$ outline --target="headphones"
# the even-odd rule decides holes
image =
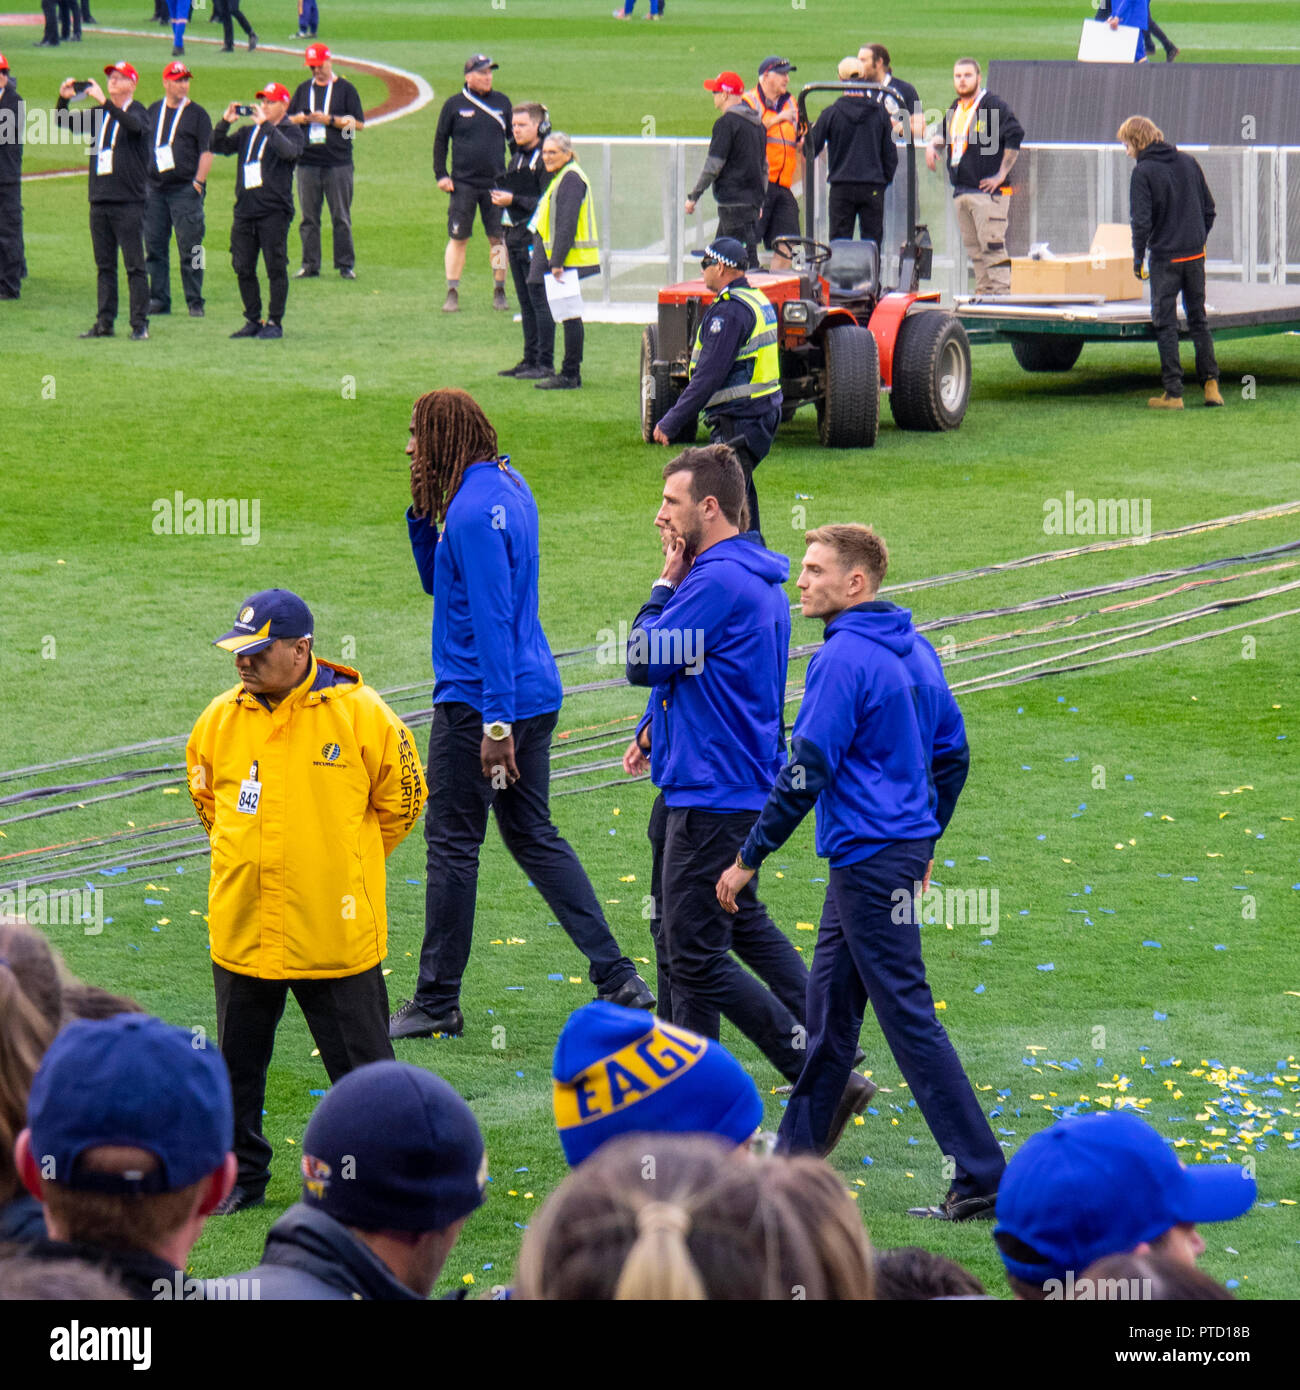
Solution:
[[[552,129],[548,108],[543,104],[539,103],[543,113],[542,118],[538,125],[538,135],[539,139],[543,139],[551,133]]]

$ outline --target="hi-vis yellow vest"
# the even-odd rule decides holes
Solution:
[[[596,221],[589,179],[574,159],[565,164],[552,178],[541,198],[529,226],[541,236],[548,262],[552,256],[554,241],[553,210],[553,195],[558,185],[570,171],[577,173],[584,186],[584,196],[579,212],[574,242],[563,263],[565,268],[595,266],[599,264]]]
[[[755,323],[750,335],[737,354],[733,367],[722,387],[711,396],[705,406],[706,411],[739,399],[755,399],[772,394],[780,389],[780,376],[777,319],[774,306],[764,295],[751,287],[741,288],[727,286],[717,295],[717,303],[727,299],[736,299],[748,305],[755,313]],[[695,373],[701,350],[704,319],[697,331],[690,362],[690,375]],[[752,372],[744,365],[752,361]]]

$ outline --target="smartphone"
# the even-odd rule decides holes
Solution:
[[[248,104],[237,104],[234,109],[237,117],[251,117],[255,115],[255,106]]]
[[[80,95],[87,91],[91,85],[90,80],[77,80],[72,83],[74,95]]]

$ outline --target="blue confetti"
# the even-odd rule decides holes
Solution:
[[[155,926],[150,929],[154,933],[161,934],[161,927]]]
[[[1154,812],[1148,811],[1144,813],[1144,818],[1154,818]]]
[[[1065,703],[1065,697],[1063,696],[1057,696],[1057,703]]]
[[[524,1072],[520,1070],[516,1070],[515,1074],[517,1078],[524,1078]]]
[[[156,900],[147,898],[143,900],[145,905],[156,906],[163,906],[162,900]]]
[[[1028,765],[1021,765],[1021,770],[1026,771],[1031,771],[1032,767]]]
[[[1079,712],[1078,707],[1069,707],[1069,712]]]
[[[101,869],[100,874],[104,876],[111,876],[127,872],[127,866],[118,866],[116,867]]]
[[[990,857],[986,855],[977,856],[977,862],[990,862]]]
[[[1230,1279],[1225,1282],[1224,1288],[1233,1289],[1239,1287],[1239,1281],[1235,1279]]]
[[[878,1108],[871,1106],[867,1106],[867,1113],[872,1114],[870,1115],[878,1116],[879,1112]]]
[[[1077,809],[1080,811],[1085,811],[1087,808],[1087,803],[1079,803]]]
[[[1196,876],[1184,876],[1182,881],[1187,882],[1199,882],[1199,878]]]
[[[528,1229],[526,1225],[515,1221],[514,1225],[516,1229],[524,1230]]]
[[[1168,1014],[1158,1011],[1153,1011],[1153,1019],[1156,1021],[1166,1021],[1168,1017]]]
[[[1091,894],[1093,890],[1091,885],[1085,884],[1083,888],[1083,894]]]
[[[309,1089],[309,1095],[316,1097],[323,1097],[326,1093],[324,1089]]]
[[[944,862],[944,867],[955,867],[955,861],[947,858]]]
[[[405,883],[412,885],[419,885],[420,881],[416,879],[407,878]]]
[[[1100,912],[1107,915],[1115,915],[1116,910],[1112,909],[1099,909]]]
[[[1036,838],[1039,842],[1045,841],[1047,835],[1043,834],[1039,834]]]
[[[811,878],[809,881],[813,883],[823,883],[823,884],[827,881],[823,878],[817,877],[819,878]]]
[[[992,945],[992,936],[985,936],[979,945]]]
[[[1016,1132],[1005,1128],[999,1127],[997,1132],[1005,1136],[1014,1136]]]
[[[1054,963],[1048,963],[1046,964],[1040,964],[1036,966],[1036,969],[1041,972],[1047,972],[1054,971],[1055,968]]]
[[[523,1173],[527,1173],[531,1170],[526,1166],[522,1166],[515,1169],[514,1172],[517,1174]],[[517,1074],[522,1075],[522,1072]]]
[[[611,828],[607,833],[611,836],[615,836],[617,833],[617,829]]]
[[[1070,763],[1079,761],[1078,755],[1072,755],[1065,758],[1064,760],[1066,763]]]
[[[1019,910],[1019,915],[1024,916],[1030,915],[1030,910],[1026,909]]]
[[[871,1157],[864,1155],[861,1161],[863,1166],[872,1166],[874,1161]]]
[[[906,1143],[910,1146],[918,1146],[920,1141],[917,1138],[913,1137],[909,1137]]]
[[[564,978],[563,974],[556,973],[552,973],[547,976],[548,981],[555,981],[562,982]]]
[[[1133,774],[1124,774],[1124,780],[1130,782],[1135,780]]]
[[[1152,940],[1147,940],[1142,942],[1142,947],[1157,948],[1163,948],[1160,942]]]
[[[981,983],[974,988],[973,993],[977,995],[982,995],[986,989],[985,985]]]
[[[1024,707],[1017,707],[1017,714],[1024,714]]]
[[[1215,944],[1213,948],[1216,951],[1226,951],[1228,947],[1224,944]]]
[[[506,987],[508,992],[514,991],[515,992],[522,992],[525,987],[516,986]]]
[[[485,1272],[491,1271],[494,1267],[493,1263],[489,1262],[482,1265],[481,1270]]]

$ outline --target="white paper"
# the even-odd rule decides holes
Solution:
[[[558,322],[582,317],[583,307],[577,268],[564,269],[562,280],[557,280],[551,271],[546,273],[545,283],[548,305],[553,319]]]
[[[1095,20],[1083,20],[1078,56],[1080,62],[1134,63],[1136,59],[1141,31],[1135,27],[1122,25],[1112,30],[1107,22]]]

